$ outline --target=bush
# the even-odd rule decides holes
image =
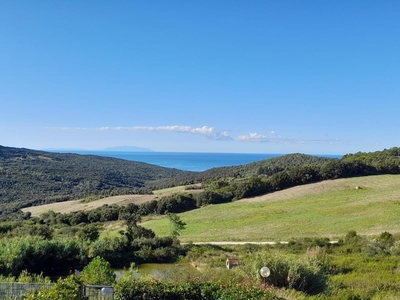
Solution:
[[[353,230],[350,230],[346,235],[343,240],[343,243],[341,243],[341,247],[343,251],[344,252],[348,254],[351,253],[357,253],[362,251],[364,246],[368,243],[367,242],[364,238],[357,234],[357,232]]]
[[[81,295],[82,295],[81,287],[82,283],[77,275],[72,275],[64,279],[60,278],[54,286],[48,290],[44,289],[39,289],[41,290],[35,292],[31,292],[23,299],[30,300],[78,300],[82,299]]]
[[[229,300],[233,299],[237,300],[260,299],[270,300],[278,298],[273,295],[268,291],[263,290],[259,287],[255,287],[247,284],[235,284],[221,285],[217,283],[201,283],[191,282],[180,284],[165,283],[157,281],[146,282],[139,280],[121,280],[117,283],[116,290],[116,300],[148,300],[152,299],[163,300],[212,300],[216,299],[221,300]]]
[[[23,238],[2,239],[0,242],[0,272],[3,274],[10,274],[14,275],[19,274],[24,268],[28,271],[33,271],[40,270],[45,271],[56,268],[55,267],[68,269],[73,268],[81,264],[82,260],[82,255],[81,246],[78,241],[73,239],[55,240],[47,240],[42,237],[34,236],[27,236]]]
[[[115,282],[116,276],[109,262],[98,256],[97,256],[84,268],[81,274],[81,280],[87,284],[100,285],[110,285]]]
[[[303,258],[295,258],[291,256],[282,256],[260,253],[253,258],[252,270],[248,271],[261,281],[262,279],[259,271],[263,266],[267,266],[271,272],[270,276],[266,278],[266,281],[273,286],[293,289],[304,292],[308,294],[313,295],[323,292],[327,285],[327,271],[328,267],[326,262],[317,256],[310,256]]]
[[[400,255],[400,241],[396,241],[396,243],[395,241],[392,247],[390,247],[390,253],[393,255]]]
[[[365,245],[362,249],[362,252],[368,256],[383,255],[391,254],[388,252],[390,251],[386,249],[384,245],[383,245],[377,241],[371,241]]]

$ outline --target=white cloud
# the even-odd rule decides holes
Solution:
[[[212,127],[206,126],[194,128],[189,126],[183,126],[175,125],[173,126],[156,126],[158,127],[150,126],[145,126],[123,127],[104,127],[96,128],[96,130],[107,131],[107,130],[116,131],[164,131],[173,132],[188,133],[200,135],[205,136],[210,139],[219,140],[232,140],[227,131],[219,131]]]
[[[256,133],[250,133],[247,135],[242,135],[238,137],[237,136],[237,140],[242,141],[261,142],[265,141],[269,138],[267,136]]]
[[[269,143],[290,144],[322,143],[329,143],[336,142],[339,140],[325,139],[318,139],[310,140],[291,138],[283,137],[276,134],[275,131],[271,131],[267,134],[262,134],[254,132],[247,135],[241,135],[233,139],[227,131],[221,131],[209,126],[196,127],[177,125],[171,126],[139,126],[125,127],[119,126],[109,127],[107,126],[95,128],[79,127],[57,127],[52,129],[63,130],[84,130],[107,131],[145,131],[172,132],[185,133],[203,136],[212,140],[235,140],[241,142]]]
[[[255,142],[270,143],[293,144],[319,143],[331,143],[336,141],[337,142],[339,140],[323,139],[318,139],[312,140],[300,139],[283,137],[278,135],[276,135],[275,131],[271,131],[269,136],[257,133],[250,133],[247,135],[242,135],[236,138],[236,140],[246,142]]]

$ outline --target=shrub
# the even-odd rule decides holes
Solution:
[[[395,241],[392,247],[390,247],[390,253],[393,255],[400,255],[400,241],[396,241],[396,243]]]
[[[121,280],[117,283],[116,290],[116,300],[147,300],[151,299],[164,300],[212,300],[216,299],[223,300],[229,300],[233,299],[237,300],[260,299],[270,300],[279,299],[269,292],[248,284],[235,284],[221,285],[217,283],[203,283],[189,282],[181,284],[163,283],[164,282],[155,281],[147,282],[139,280]]]
[[[362,249],[362,252],[367,255],[370,256],[372,256],[384,254],[389,254],[389,252],[385,247],[384,245],[383,245],[377,241],[371,241],[365,245]]]
[[[59,268],[66,268],[67,269],[79,265],[82,261],[81,245],[75,239],[55,240],[47,240],[42,237],[34,236],[27,236],[23,238],[2,239],[0,242],[0,272],[3,274],[10,274],[14,275],[18,274],[24,269],[29,271],[40,270],[45,271],[49,269],[53,269],[56,265]]]
[[[386,232],[381,233],[377,240],[378,241],[382,244],[387,248],[392,247],[395,241],[394,237],[391,233],[384,231]]]
[[[23,299],[30,300],[78,300],[82,300],[81,293],[82,295],[81,287],[82,283],[77,275],[72,275],[64,279],[60,278],[55,285],[51,288],[47,290],[43,288],[38,291],[31,292]]]
[[[260,253],[253,258],[252,270],[249,271],[260,280],[262,279],[259,271],[261,267],[266,266],[270,269],[271,273],[269,277],[266,278],[266,281],[273,286],[293,289],[304,292],[311,295],[317,294],[323,291],[327,285],[327,270],[326,262],[321,260],[318,256],[313,257],[309,255],[308,257],[302,258],[295,258],[291,256],[282,256]]]
[[[114,272],[111,267],[110,263],[98,256],[97,256],[84,268],[81,274],[82,281],[88,284],[101,285],[110,285],[115,282],[116,276]]]
[[[356,231],[352,230],[347,233],[343,240],[343,242],[341,245],[342,248],[345,253],[354,253],[361,252],[367,241],[364,239],[359,235],[358,235]]]

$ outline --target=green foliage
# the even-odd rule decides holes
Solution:
[[[346,299],[339,297],[343,295],[356,298],[347,298],[350,299],[397,299],[398,291],[400,291],[400,283],[398,279],[399,273],[399,257],[386,255],[372,256],[367,256],[362,253],[352,253],[344,255],[339,253],[331,255],[333,268],[335,270],[334,274],[330,277],[329,282],[330,287],[328,295],[332,295],[332,299]],[[380,297],[383,293],[387,293],[387,297]]]
[[[156,237],[154,238],[143,238],[135,239],[132,245],[135,257],[136,260],[140,262],[169,262],[174,261],[177,259],[179,252],[179,246],[175,242],[175,240],[171,237]]]
[[[83,259],[80,244],[75,239],[53,240],[47,240],[41,237],[35,236],[27,236],[22,238],[13,238],[0,240],[0,273],[5,274],[10,274],[15,275],[20,273],[24,269],[31,271],[43,270],[44,271],[51,269],[55,267],[67,269],[81,264]]]
[[[276,300],[279,298],[274,296],[271,292],[263,290],[260,287],[256,287],[248,284],[233,284],[223,285],[216,283],[205,283],[189,282],[181,284],[177,284],[155,281],[147,282],[139,280],[122,280],[117,283],[116,290],[117,291],[116,298],[118,300],[148,300],[152,299],[163,300],[213,300],[217,299],[222,300],[244,300],[253,299]]]
[[[0,235],[4,235],[4,234],[8,233],[14,229],[15,228],[20,226],[19,222],[0,222]]]
[[[77,236],[80,240],[85,241],[93,242],[99,238],[99,227],[95,225],[86,225],[77,231]]]
[[[344,156],[342,160],[345,162],[360,162],[369,165],[375,169],[379,174],[398,174],[400,170],[399,156],[400,148],[394,147],[390,149],[385,149],[382,151],[371,152],[367,153],[363,152],[358,152],[354,154],[348,154]]]
[[[327,285],[327,271],[328,267],[326,261],[322,260],[319,256],[300,258],[284,255],[272,255],[269,253],[259,253],[250,259],[253,261],[252,270],[248,271],[261,280],[261,277],[259,271],[263,266],[267,266],[271,272],[270,276],[266,278],[267,282],[272,285],[277,287],[281,287],[298,290],[312,295],[320,293],[324,291]]]
[[[138,206],[130,203],[125,207],[124,207],[120,213],[119,218],[123,220],[124,220],[125,224],[127,228],[126,235],[128,239],[128,241],[130,244],[133,240],[135,236],[134,235],[134,231],[137,226],[137,223],[141,221],[141,217],[138,213]]]
[[[343,240],[340,244],[341,246],[341,250],[345,253],[355,253],[360,252],[364,249],[368,242],[366,239],[357,234],[357,232],[353,230],[350,230],[345,236]]]
[[[96,201],[105,197],[105,195],[91,195],[89,196],[88,196],[80,200],[81,203],[89,203],[95,201]]]
[[[50,283],[51,281],[49,277],[45,277],[44,278],[43,273],[37,274],[33,273],[29,273],[27,270],[23,270],[19,275],[16,281],[22,283],[22,282],[29,283]]]
[[[42,237],[46,239],[51,239],[53,236],[54,231],[50,226],[37,224],[33,225],[29,224],[27,222],[22,226],[14,228],[10,233],[9,231],[9,236],[16,236],[16,237],[20,236],[22,237],[27,235],[34,236],[38,236]]]
[[[75,275],[72,275],[64,279],[60,278],[57,282],[52,288],[48,289],[41,289],[36,292],[31,292],[23,299],[30,300],[81,300],[82,292],[81,287],[82,283],[79,277]]]
[[[172,213],[168,213],[168,218],[170,222],[170,234],[173,238],[177,238],[180,234],[181,231],[185,229],[186,223],[180,219],[181,218],[177,215]]]
[[[196,206],[199,207],[212,204],[218,204],[230,202],[232,201],[234,196],[232,192],[228,191],[224,191],[218,190],[220,191],[216,191],[208,190],[208,189],[203,192],[198,194],[195,196],[196,202]]]
[[[392,255],[396,255],[399,256],[400,254],[400,241],[396,241],[393,243],[393,247],[392,245],[389,250]]]
[[[100,285],[110,285],[115,282],[116,276],[109,262],[98,256],[97,256],[86,266],[84,268],[81,273],[81,278],[83,282],[87,284]]]
[[[133,260],[133,253],[127,238],[125,235],[104,235],[95,241],[89,244],[88,249],[88,257],[93,258],[99,256],[103,258],[109,262],[114,266],[119,267],[123,267]]]
[[[157,213],[159,214],[174,213],[178,213],[188,211],[197,208],[196,203],[196,202],[191,194],[175,194],[173,195],[164,197],[157,202]]]
[[[191,174],[191,172],[157,166],[144,163],[91,155],[63,154],[0,146],[0,188],[1,192],[0,205],[0,217],[7,218],[10,212],[14,212],[23,207],[40,204],[90,197],[100,197],[131,193],[137,193],[144,189],[147,181],[165,178],[172,178],[180,175]]]
[[[395,241],[394,237],[391,233],[384,231],[386,232],[381,233],[379,237],[377,239],[378,242],[382,243],[385,247],[389,248],[389,247],[393,246],[393,245]]]

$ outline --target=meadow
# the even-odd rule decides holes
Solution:
[[[11,245],[2,248],[17,249],[16,244],[28,250],[27,255],[35,251],[42,253],[44,249],[58,249],[55,244],[67,250],[67,258],[71,249],[78,249],[76,260],[83,258],[78,255],[86,251],[89,258],[100,254],[108,261],[114,264],[127,257],[139,259],[139,270],[144,271],[140,263],[164,256],[167,248],[180,254],[172,265],[163,265],[163,269],[156,272],[160,281],[153,280],[150,273],[140,278],[132,277],[122,279],[115,284],[122,293],[118,299],[139,299],[145,291],[159,292],[157,299],[168,299],[173,294],[175,298],[194,291],[210,291],[242,293],[243,299],[333,300],[346,299],[368,299],[373,300],[396,299],[400,296],[398,279],[400,266],[400,237],[398,217],[400,210],[400,175],[381,175],[322,181],[318,183],[303,185],[264,195],[223,204],[209,205],[176,215],[186,223],[186,228],[180,232],[179,240],[184,244],[176,249],[171,246],[153,250],[150,245],[160,243],[163,238],[150,239],[142,238],[134,239],[128,252],[119,253],[121,247],[127,239],[125,230],[127,226],[123,219],[104,223],[99,237],[92,241],[73,238],[63,241],[55,239],[47,240],[40,237],[16,237],[5,240]],[[171,236],[171,224],[167,215],[144,215],[140,225],[154,230],[157,236]],[[266,265],[271,269],[267,290],[262,289],[259,268]],[[188,191],[183,187],[156,191],[151,197],[159,197]],[[263,242],[267,241],[288,241],[283,245],[235,245],[234,242]],[[227,270],[225,264],[227,257],[238,257],[241,266],[232,270]],[[80,201],[76,205],[103,204],[112,204],[113,196],[88,202]],[[194,243],[215,242],[233,242],[229,245],[198,245]],[[232,299],[230,295],[223,298],[214,296],[209,299]],[[333,244],[327,243],[325,238],[340,242]],[[81,233],[83,225],[78,223],[76,229]],[[229,283],[234,285],[225,291],[224,287]],[[60,258],[61,248],[55,252]],[[17,257],[11,263],[19,263]],[[180,265],[185,265],[189,269],[183,269]],[[4,257],[10,257],[4,250]],[[64,230],[73,228],[63,226]],[[27,261],[34,261],[28,256]],[[67,202],[64,207],[72,204]]]
[[[289,241],[293,239],[308,237],[325,237],[335,240],[342,237],[351,230],[355,230],[358,234],[368,236],[375,236],[385,231],[397,234],[400,230],[398,217],[400,213],[400,175],[381,175],[331,180],[299,186],[269,194],[225,204],[211,205],[180,214],[181,219],[187,224],[186,229],[181,233],[180,240],[186,242],[237,241]],[[164,216],[144,218],[143,226],[152,229],[157,235],[166,236],[170,234],[168,219]]]

